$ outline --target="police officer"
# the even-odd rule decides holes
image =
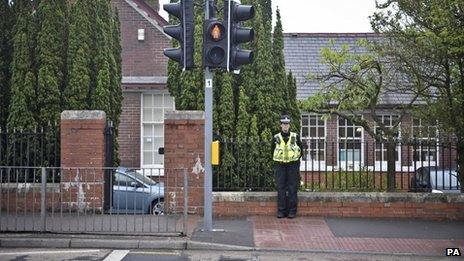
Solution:
[[[287,115],[283,115],[280,120],[281,133],[274,135],[272,146],[273,158],[275,165],[275,173],[277,188],[277,203],[278,207],[277,212],[277,218],[282,218],[286,217],[295,219],[297,211],[297,195],[300,179],[299,171],[302,148],[302,144],[298,134],[290,131],[290,117]]]

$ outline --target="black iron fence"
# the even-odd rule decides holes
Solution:
[[[44,167],[55,167],[60,165],[60,148],[59,139],[60,137],[59,126],[55,125],[49,125],[49,126],[31,131],[25,131],[13,129],[0,129],[0,166],[24,166],[33,167],[37,166]]]
[[[356,140],[328,141],[321,139],[307,139],[302,141],[304,147],[300,164],[301,190],[308,191],[386,191],[388,170],[387,143]],[[447,191],[459,191],[460,187],[457,171],[457,154],[455,146],[450,142],[440,142],[433,140],[395,141],[394,168],[390,173],[394,173],[395,190],[400,191],[430,191],[434,190]],[[213,186],[214,191],[275,191],[275,185],[271,146],[271,142],[258,139],[249,139],[241,141],[230,140],[221,140],[221,161],[219,166],[214,167]]]

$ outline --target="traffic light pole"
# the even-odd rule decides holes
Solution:
[[[209,67],[205,67],[204,76],[205,74],[205,139],[204,146],[205,154],[205,167],[204,190],[204,231],[213,231],[212,224],[212,175],[211,152],[212,139],[213,125],[213,75]],[[214,1],[210,0],[206,0],[205,7],[205,18],[206,20],[210,19],[210,5]]]

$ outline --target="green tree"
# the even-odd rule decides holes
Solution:
[[[180,80],[180,98],[180,108],[187,110],[203,110],[204,106],[204,78],[203,69],[201,66],[197,66],[194,70],[182,72]],[[202,23],[204,15],[202,8],[195,8],[195,31],[194,35],[195,39],[194,54],[194,61],[196,65],[202,64],[202,51],[203,25]]]
[[[335,42],[332,41],[332,45],[323,49],[321,53],[322,57],[322,63],[327,66],[328,73],[318,75],[311,71],[308,76],[312,80],[318,80],[322,90],[301,104],[305,111],[338,116],[347,120],[353,124],[360,126],[378,142],[386,143],[387,158],[388,190],[393,192],[395,184],[395,152],[398,133],[398,127],[404,116],[413,108],[418,96],[410,92],[405,93],[397,88],[401,74],[391,66],[381,54],[375,52],[373,45],[366,41],[359,41],[359,48],[364,48],[365,52],[351,51],[349,46],[345,44],[339,48],[335,47]],[[381,116],[384,112],[384,99],[392,95],[405,94],[411,94],[410,100],[396,104],[389,104],[391,113],[400,117],[393,119],[392,127],[385,123]],[[367,115],[362,114],[367,111]]]
[[[107,115],[107,119],[114,122],[114,114],[112,110],[112,105],[113,97],[109,97],[113,94],[115,83],[111,76],[115,76],[114,72],[115,60],[112,51],[112,22],[113,24],[111,9],[108,1],[103,0],[99,0],[95,2],[96,19],[95,26],[93,30],[96,33],[94,37],[96,49],[96,55],[93,62],[94,66],[95,82],[92,84],[90,92],[90,99],[91,109],[96,109],[105,111]]]
[[[262,10],[261,15],[262,13],[262,19],[263,23],[265,26],[265,30],[268,35],[269,39],[271,37],[272,25],[272,0],[258,0],[258,6],[256,6]]]
[[[39,112],[39,125],[44,126],[51,122],[58,122],[60,117],[61,109],[61,89],[64,84],[66,67],[67,17],[67,1],[52,0],[48,1],[40,1],[37,12],[38,18],[40,22],[37,43],[38,88],[37,105]]]
[[[275,181],[273,173],[273,163],[271,147],[271,141],[273,136],[269,128],[265,128],[261,134],[260,139],[259,154],[260,156],[258,160],[261,169],[260,172],[259,183],[261,187],[270,188],[275,188]]]
[[[300,133],[301,127],[301,114],[298,103],[297,96],[297,89],[296,80],[293,76],[292,72],[290,71],[287,75],[287,80],[286,82],[287,86],[286,88],[288,100],[288,113],[291,117],[292,121],[291,127],[291,131],[298,133]]]
[[[65,109],[83,110],[88,108],[87,97],[90,88],[91,78],[91,64],[90,62],[92,58],[90,52],[92,26],[90,23],[89,17],[91,13],[90,6],[86,0],[79,0],[71,7],[68,43],[68,52],[67,56],[68,64],[68,84],[64,90],[63,97],[65,101]]]
[[[277,124],[279,116],[279,112],[274,107],[274,100],[276,96],[273,91],[274,81],[274,76],[272,60],[271,39],[266,32],[266,28],[262,23],[262,19],[261,10],[258,8],[255,19],[257,24],[257,35],[256,39],[257,43],[257,49],[255,50],[256,56],[256,60],[253,65],[255,70],[255,78],[254,80],[257,90],[258,88],[257,97],[249,97],[252,99],[257,99],[257,103],[258,107],[256,113],[260,120],[258,125],[261,131],[265,129],[266,127],[273,130],[277,130]]]
[[[0,0],[0,16],[3,19],[0,19],[0,30],[3,34],[0,34],[0,102],[2,105],[0,108],[0,128],[5,128],[8,115],[8,110],[10,99],[10,68],[12,49],[12,29],[14,21],[14,17],[8,0]]]
[[[253,159],[249,158],[250,149],[256,149],[249,146],[250,137],[249,132],[251,119],[247,111],[248,106],[249,102],[242,88],[239,93],[238,113],[236,123],[236,144],[238,152],[236,160],[237,162],[237,173],[242,177],[245,184],[250,184],[251,180],[251,173],[249,169],[252,164]]]
[[[231,185],[234,184],[238,184],[241,177],[238,172],[237,174],[233,168],[236,162],[234,157],[233,150],[234,147],[232,143],[234,139],[235,133],[235,112],[233,100],[233,76],[229,73],[223,73],[221,79],[221,94],[219,98],[218,106],[217,110],[220,117],[218,123],[220,134],[225,141],[222,151],[221,161],[220,168],[220,176],[222,173],[223,177],[227,172],[231,176],[230,180],[233,181]]]
[[[277,109],[279,114],[290,114],[291,109],[291,105],[287,89],[287,77],[285,69],[285,63],[283,50],[284,46],[282,26],[280,12],[277,8],[276,15],[276,24],[274,28],[272,47],[273,68],[275,84],[273,90],[275,96],[274,101],[274,105]]]
[[[113,118],[113,122],[115,129],[115,133],[113,142],[115,150],[115,164],[118,165],[119,163],[119,145],[117,137],[118,137],[119,133],[120,116],[122,112],[122,106],[123,96],[121,83],[122,81],[122,54],[121,37],[119,15],[118,11],[116,10],[113,17],[112,22],[112,54],[114,61],[112,69],[112,88],[111,92],[112,102],[111,102]]]
[[[260,154],[261,139],[260,139],[258,127],[258,119],[256,115],[253,115],[250,122],[249,136],[247,141],[248,143],[248,149],[246,154],[248,155],[246,177],[248,179],[248,183],[252,188],[256,188],[261,185],[260,180],[261,174],[263,170],[260,164],[262,159],[265,156]]]
[[[427,103],[421,112],[424,118],[438,119],[443,130],[455,134],[458,157],[458,170],[461,184],[464,184],[464,52],[464,22],[463,18],[464,2],[460,0],[429,0],[425,1],[399,0],[380,1],[376,6],[380,9],[371,18],[371,23],[375,32],[381,33],[389,40],[378,46],[380,52],[384,52],[390,57],[396,68],[406,75],[411,84],[404,87],[410,87],[408,91],[418,93]],[[461,186],[461,191],[464,192],[464,186]],[[424,93],[423,88],[428,89]]]
[[[12,59],[11,70],[11,101],[9,104],[9,115],[7,121],[8,128],[12,129],[14,128],[27,131],[33,130],[37,127],[36,114],[36,104],[35,77],[32,69],[33,63],[32,59],[33,55],[30,46],[31,39],[29,38],[30,34],[30,22],[32,18],[29,5],[25,4],[18,11],[18,17],[14,29],[13,47],[14,51]]]

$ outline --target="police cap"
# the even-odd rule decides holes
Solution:
[[[285,123],[289,124],[290,122],[290,116],[286,115],[282,115],[280,119],[280,123]]]

